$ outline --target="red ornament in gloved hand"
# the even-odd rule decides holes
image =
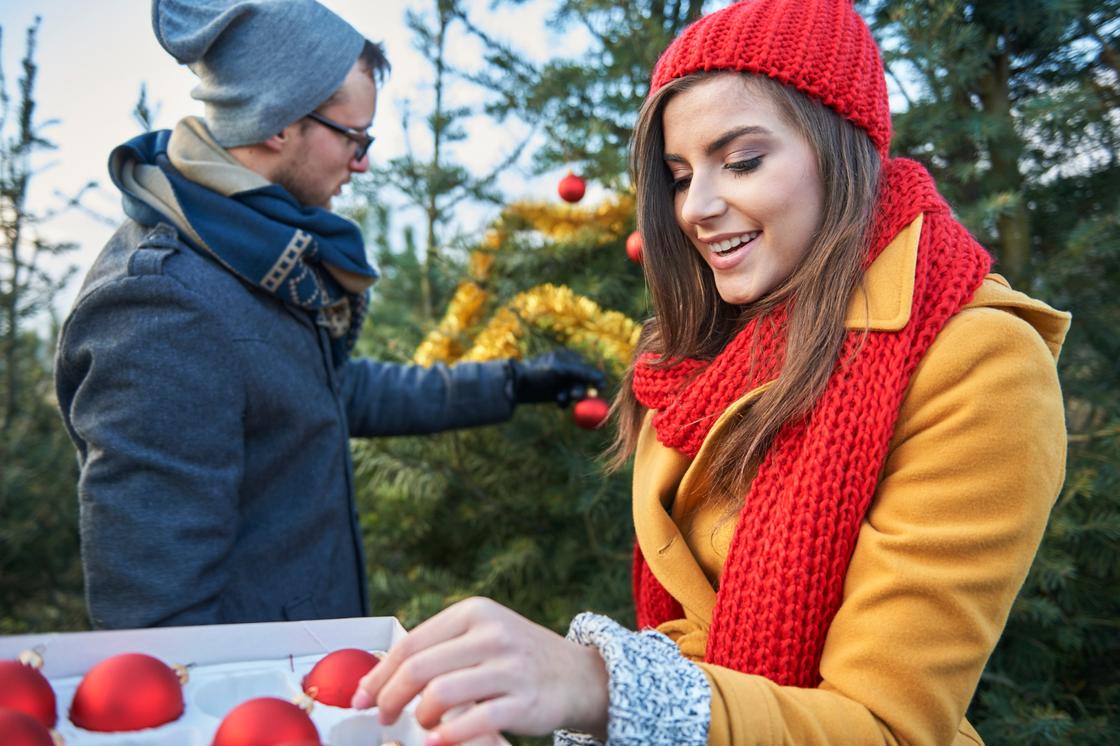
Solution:
[[[363,650],[350,648],[337,650],[327,655],[319,661],[302,681],[303,691],[314,700],[331,706],[349,708],[360,679],[377,664],[379,659],[376,655]]]
[[[578,427],[590,430],[599,428],[605,421],[609,413],[609,402],[597,396],[597,391],[593,388],[588,390],[588,397],[577,402],[573,410],[573,417]]]
[[[563,348],[558,348],[550,352],[523,361],[514,359],[509,359],[510,382],[508,390],[514,402],[519,404],[530,403],[553,402],[562,407],[585,396],[590,388],[605,387],[607,382],[603,372],[588,364],[573,351]]]

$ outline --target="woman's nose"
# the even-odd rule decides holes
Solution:
[[[726,209],[726,203],[720,194],[716,185],[711,179],[699,178],[694,174],[689,184],[681,206],[681,218],[689,224],[700,224],[722,214]]]

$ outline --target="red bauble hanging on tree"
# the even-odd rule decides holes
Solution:
[[[0,707],[20,712],[32,717],[47,729],[53,728],[57,721],[57,707],[55,694],[50,684],[35,666],[16,660],[0,660]]]
[[[156,727],[178,719],[184,711],[181,677],[185,675],[185,669],[179,672],[154,657],[142,654],[122,654],[103,660],[88,671],[76,690],[70,712],[70,720],[79,727],[96,732],[115,732],[132,731]]]
[[[628,258],[632,261],[640,264],[642,261],[642,256],[643,244],[641,235],[639,231],[635,230],[629,234],[625,243],[625,248]]]
[[[609,411],[609,403],[598,396],[596,390],[590,389],[588,397],[576,403],[573,409],[573,417],[577,426],[590,430],[599,428],[607,418]]]
[[[303,691],[318,702],[332,706],[348,708],[361,678],[377,664],[378,658],[367,651],[349,648],[337,650],[322,658],[303,679],[302,684]]]
[[[569,171],[567,175],[561,179],[558,185],[558,194],[564,200],[570,203],[578,203],[583,197],[586,190],[586,183],[582,178]]]
[[[305,710],[290,702],[272,697],[261,697],[245,701],[226,715],[214,736],[211,746],[277,746],[281,744],[294,744],[320,746],[319,732]]]
[[[47,727],[34,717],[23,712],[5,707],[0,707],[0,742],[7,746],[56,746],[56,742]]]

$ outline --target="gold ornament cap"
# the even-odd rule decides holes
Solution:
[[[44,660],[38,649],[27,649],[19,653],[18,658],[19,662],[36,670],[40,670],[44,664]]]

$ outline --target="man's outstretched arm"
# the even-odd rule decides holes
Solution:
[[[563,406],[584,396],[589,388],[605,388],[605,378],[601,371],[585,363],[572,351],[561,349],[524,361],[507,359],[479,363],[469,362],[448,366],[439,364],[428,367],[360,359],[349,361],[341,372],[351,435],[358,436],[421,434],[498,423],[508,420],[517,404],[554,402]]]

